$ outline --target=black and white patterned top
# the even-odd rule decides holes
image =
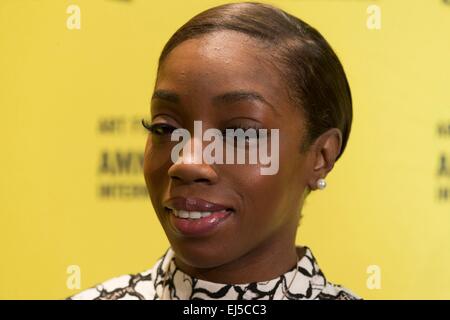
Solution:
[[[226,284],[216,283],[194,278],[181,271],[174,263],[174,252],[170,247],[151,269],[140,273],[125,275],[111,279],[68,298],[72,300],[107,300],[130,299],[152,300],[167,299],[182,300],[207,299],[244,300],[284,300],[323,300],[327,299],[344,300],[350,300],[361,299],[345,288],[328,282],[319,267],[310,249],[306,247],[305,254],[291,270],[272,280],[245,284]]]

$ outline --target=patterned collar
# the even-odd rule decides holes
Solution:
[[[328,283],[318,265],[310,249],[306,247],[305,254],[291,270],[274,279],[262,282],[254,282],[246,284],[228,284],[216,283],[194,278],[185,273],[178,268],[174,261],[174,252],[170,247],[160,260],[155,281],[155,292],[164,295],[163,299],[187,300],[198,299],[257,300],[286,299],[292,300],[307,299],[316,299]],[[166,284],[165,289],[162,287]]]
[[[327,299],[340,300],[346,300],[361,299],[348,290],[340,286],[329,283],[320,269],[310,249],[306,247],[305,254],[291,270],[272,280],[245,284],[226,284],[216,283],[194,278],[183,272],[175,265],[175,253],[170,247],[152,268],[140,273],[123,275],[106,281],[68,298],[75,300],[119,300],[130,299],[151,300],[168,299],[175,300],[179,299],[184,300],[198,299],[253,300],[287,299],[292,300],[314,299],[321,300]]]

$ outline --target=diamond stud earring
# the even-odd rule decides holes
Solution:
[[[319,179],[318,179],[317,183],[317,187],[321,190],[323,190],[326,186],[327,185],[325,179],[321,178]]]

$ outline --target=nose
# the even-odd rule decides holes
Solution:
[[[218,181],[218,176],[213,167],[209,164],[205,163],[202,158],[203,146],[200,150],[195,148],[195,143],[202,145],[201,141],[194,142],[194,139],[190,139],[191,147],[189,148],[183,148],[177,161],[171,165],[168,171],[168,174],[171,180],[186,184],[196,183],[213,184]],[[197,160],[202,159],[201,161],[194,161],[194,153],[200,151],[202,152],[197,154]]]

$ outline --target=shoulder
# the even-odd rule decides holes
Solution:
[[[161,263],[167,255],[168,250],[152,267],[142,272],[134,274],[127,274],[112,278],[106,281],[100,283],[92,287],[67,298],[65,300],[146,300],[155,298],[156,286],[156,282],[158,275],[162,272],[161,268]]]
[[[127,300],[138,300],[151,299],[152,292],[154,291],[152,279],[153,268],[141,273],[133,274],[128,274],[116,277],[100,283],[95,286],[80,292],[66,299],[68,300],[120,300],[118,299]]]
[[[327,281],[325,285],[321,291],[316,298],[318,300],[362,300],[362,298],[358,296],[354,293],[348,289],[340,285],[334,284]]]
[[[311,298],[318,300],[363,300],[361,298],[351,291],[341,285],[332,283],[327,279],[319,266],[317,260],[309,247],[305,246],[304,248],[304,258],[300,262],[300,266],[304,267],[309,272],[308,274],[310,277],[312,286],[316,289],[315,292]],[[302,248],[298,247],[298,251]]]

